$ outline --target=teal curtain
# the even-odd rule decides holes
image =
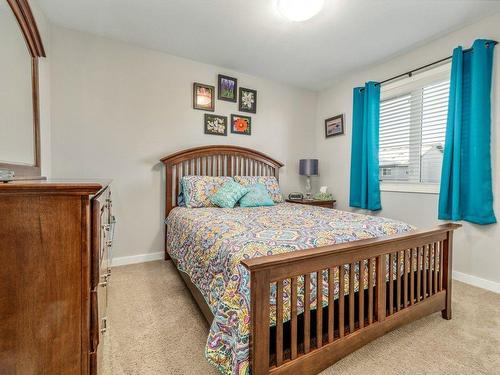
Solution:
[[[367,82],[364,87],[358,87],[353,89],[353,120],[351,158],[350,195],[350,206],[372,210],[381,210],[380,194],[379,171],[379,134],[380,102],[380,85],[375,82]]]
[[[493,205],[491,159],[490,151],[491,103],[490,97],[491,89],[493,53],[495,42],[486,40],[476,40],[470,50],[464,50],[460,46],[453,51],[447,124],[439,200],[439,209],[438,218],[444,220],[464,220],[478,224],[490,224],[496,222]]]

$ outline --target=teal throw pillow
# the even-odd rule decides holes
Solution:
[[[274,202],[269,193],[265,185],[260,183],[258,183],[248,186],[250,191],[245,195],[241,198],[239,202],[241,207],[252,207],[269,206],[273,206]]]
[[[210,201],[215,205],[222,208],[233,208],[236,204],[243,196],[249,192],[249,189],[241,185],[233,180],[229,180],[229,181],[225,183],[218,189],[216,193],[210,196]]]

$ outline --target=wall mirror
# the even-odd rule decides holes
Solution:
[[[18,178],[25,178],[41,176],[38,80],[38,59],[45,56],[43,45],[31,10],[27,0],[0,0],[0,126],[0,168],[13,170]]]

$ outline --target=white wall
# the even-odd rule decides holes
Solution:
[[[352,112],[352,89],[370,80],[382,80],[447,56],[451,55],[453,48],[459,45],[470,47],[475,38],[485,38],[500,41],[500,15],[495,15],[436,40],[399,57],[364,71],[354,72],[335,84],[330,89],[319,93],[316,115],[316,155],[320,160],[320,184],[327,184],[337,199],[339,208],[348,210],[350,165]],[[500,225],[481,226],[464,223],[464,227],[456,233],[454,260],[455,275],[461,277],[461,273],[488,280],[496,284],[491,284],[500,291]],[[437,224],[437,195],[408,193],[382,192],[382,210],[379,214],[388,217],[399,219],[416,225],[423,228],[430,227]],[[497,46],[495,53],[492,101],[492,147],[493,179],[495,202],[495,212],[500,220],[500,167],[499,163],[500,131],[500,47]],[[345,112],[345,135],[324,139],[324,119]],[[471,282],[482,280],[468,278]]]
[[[211,144],[231,144],[255,148],[285,163],[280,176],[284,192],[299,190],[298,159],[310,156],[313,150],[314,138],[313,130],[316,105],[316,93],[289,87],[247,75],[95,36],[58,27],[51,28],[52,176],[65,178],[108,177],[113,179],[114,207],[118,221],[114,257],[121,257],[163,251],[164,188],[163,172],[158,160],[167,154],[190,147]],[[215,85],[218,73],[231,75],[237,78],[240,86],[256,89],[258,93],[257,114],[252,115],[252,136],[230,134],[226,137],[203,135],[203,111],[192,109],[192,85],[193,81]],[[237,114],[237,104],[217,101],[215,114],[223,115]]]

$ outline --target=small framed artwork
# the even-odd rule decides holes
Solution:
[[[241,87],[239,89],[239,111],[252,113],[256,113],[257,103],[257,92],[258,91]]]
[[[219,74],[218,77],[218,99],[231,102],[237,102],[237,79],[235,78]]]
[[[251,135],[251,117],[247,116],[238,115],[232,114],[231,117],[231,133],[237,134],[250,135]]]
[[[344,134],[344,115],[342,114],[326,119],[325,122],[325,138],[342,134]]]
[[[203,84],[195,82],[193,85],[193,108],[195,109],[207,111],[215,111],[215,87],[213,86]]]
[[[222,116],[205,113],[204,116],[204,134],[216,135],[227,136],[227,116]]]

